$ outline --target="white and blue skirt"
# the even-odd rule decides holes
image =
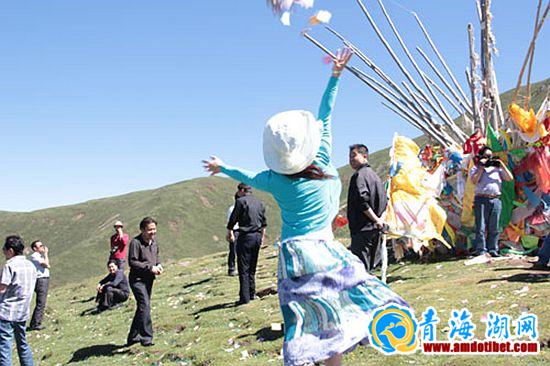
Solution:
[[[367,341],[369,317],[374,310],[389,303],[393,303],[409,307],[407,303],[387,286],[375,277],[368,275],[362,262],[341,244],[334,240],[323,240],[304,237],[288,239],[282,242],[279,251],[278,278],[278,292],[280,305],[284,320],[285,331],[283,349],[284,365],[300,365],[324,360],[338,353],[343,353],[355,347],[358,343]]]

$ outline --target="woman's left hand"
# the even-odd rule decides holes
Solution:
[[[333,74],[339,75],[345,68],[353,53],[351,49],[347,47],[344,48],[338,51],[336,57],[333,61],[333,70],[332,68]]]
[[[203,167],[204,167],[206,171],[210,172],[210,175],[214,175],[220,173],[221,171],[221,167],[224,165],[222,160],[215,156],[211,156],[209,160],[203,160]]]

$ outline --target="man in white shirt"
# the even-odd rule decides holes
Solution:
[[[42,324],[42,320],[45,309],[49,285],[50,273],[50,266],[48,253],[48,249],[39,239],[31,243],[31,249],[34,251],[30,257],[30,261],[35,265],[37,273],[36,285],[34,290],[36,293],[36,304],[29,327],[29,330],[39,331],[45,328]]]
[[[6,238],[3,248],[3,253],[5,257],[6,261],[2,269],[0,279],[0,365],[12,365],[12,346],[13,338],[15,338],[20,364],[22,366],[33,366],[33,355],[26,338],[25,325],[29,317],[30,305],[36,280],[36,270],[32,263],[26,259],[23,254],[24,248],[24,242],[19,236],[13,235]]]

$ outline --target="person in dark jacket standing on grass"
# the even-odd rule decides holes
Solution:
[[[152,217],[145,217],[140,223],[141,234],[134,238],[130,244],[128,256],[128,260],[130,269],[129,282],[137,304],[136,310],[128,336],[127,341],[127,345],[131,345],[139,342],[143,346],[153,346],[153,330],[151,316],[150,312],[151,308],[151,298],[153,283],[157,275],[161,275],[163,272],[158,253],[159,251],[156,239],[157,222]]]
[[[233,229],[238,223],[238,235],[236,247],[239,279],[240,287],[238,304],[246,304],[255,298],[255,275],[260,248],[263,241],[267,224],[264,206],[262,202],[252,195],[252,187],[243,183],[239,183],[238,188],[241,195],[236,201],[234,208],[227,225],[227,241],[235,241]]]
[[[111,309],[117,305],[121,304],[127,300],[129,296],[129,288],[128,281],[122,269],[119,269],[115,260],[109,260],[108,267],[109,274],[98,283],[97,288],[97,293],[96,300],[98,303],[97,309],[99,312]]]
[[[232,228],[233,236],[226,235],[226,239],[229,243],[228,262],[228,276],[236,276],[237,272],[235,268],[236,252],[236,242],[238,239],[238,223]],[[227,215],[227,221],[229,222],[232,213],[235,207],[235,203],[229,207]],[[243,195],[238,189],[234,197],[235,201]]]
[[[351,235],[351,249],[352,253],[359,257],[366,269],[371,275],[377,263],[377,253],[384,223],[380,216],[386,211],[387,201],[387,197],[385,188],[380,179],[368,163],[368,147],[362,144],[350,145],[349,160],[349,164],[355,171],[350,181],[348,193],[347,215],[349,222],[349,227]]]

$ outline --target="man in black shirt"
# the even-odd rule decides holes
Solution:
[[[239,183],[238,188],[241,195],[236,201],[234,208],[227,225],[227,241],[234,241],[234,236],[233,229],[238,223],[238,235],[236,249],[240,288],[238,304],[246,304],[255,298],[255,276],[259,251],[264,238],[266,225],[265,209],[262,202],[252,195],[252,191],[251,187],[243,183]]]
[[[129,282],[137,304],[136,310],[128,336],[127,345],[131,345],[140,342],[142,346],[153,346],[153,330],[150,312],[151,307],[150,304],[153,283],[157,275],[163,274],[163,269],[160,263],[158,246],[156,240],[156,227],[157,223],[152,217],[146,217],[140,223],[141,234],[133,239],[130,243],[128,258],[130,269]]]
[[[359,257],[364,264],[367,272],[372,273],[377,263],[377,251],[381,236],[384,223],[381,217],[385,210],[387,205],[387,200],[386,191],[380,179],[368,163],[368,148],[362,144],[350,145],[349,164],[356,171],[351,178],[348,193],[347,213],[352,241],[351,244],[351,249],[354,254]]]
[[[129,291],[128,280],[124,274],[123,270],[119,269],[115,260],[110,260],[108,263],[108,268],[109,274],[98,283],[97,290],[96,302],[98,302],[97,310],[100,311],[108,310],[119,304],[125,302],[129,296]]]

